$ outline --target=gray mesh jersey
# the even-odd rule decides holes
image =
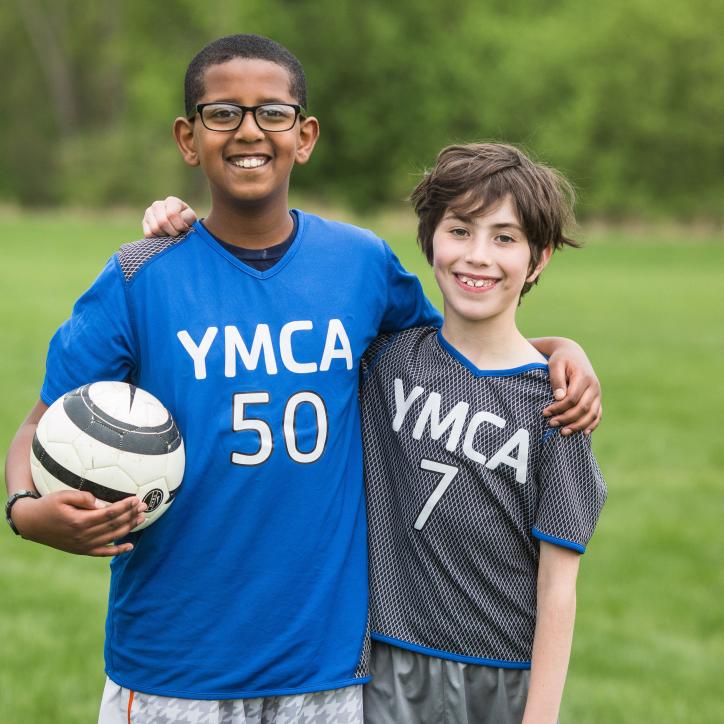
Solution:
[[[538,538],[583,552],[592,534],[606,495],[605,484],[590,448],[590,439],[578,434],[566,438],[548,427],[540,411],[552,400],[546,364],[534,364],[512,370],[484,372],[473,367],[432,328],[417,328],[375,340],[364,357],[361,390],[369,528],[371,618],[373,638],[434,656],[507,668],[529,668],[535,624],[538,554]]]

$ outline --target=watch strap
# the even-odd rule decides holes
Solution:
[[[41,497],[36,491],[20,490],[13,494],[6,503],[5,508],[5,516],[8,524],[12,530],[17,535],[21,535],[19,531],[16,527],[12,519],[11,514],[12,508],[18,500],[29,497],[32,498],[37,499]]]

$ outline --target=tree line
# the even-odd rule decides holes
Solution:
[[[613,0],[598,4],[567,0],[458,0],[452,4],[423,0],[227,0],[156,2],[133,0],[13,0],[0,6],[0,61],[4,70],[4,102],[0,140],[0,201],[34,205],[70,204],[92,206],[140,204],[169,192],[197,199],[204,193],[202,177],[184,167],[169,132],[173,118],[183,112],[183,76],[190,58],[208,41],[225,33],[252,32],[274,37],[293,51],[305,66],[309,89],[309,112],[319,117],[323,133],[310,165],[295,171],[294,187],[325,199],[361,208],[403,199],[442,146],[455,142],[498,140],[521,144],[536,157],[563,170],[577,186],[582,212],[609,217],[704,218],[722,220],[724,191],[724,46],[719,37],[724,21],[724,4],[717,0]]]

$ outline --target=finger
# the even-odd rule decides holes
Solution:
[[[90,539],[103,538],[106,540],[114,540],[124,536],[133,528],[138,524],[138,519],[148,507],[145,503],[141,503],[140,505],[117,511],[95,524],[87,528],[86,531]]]
[[[185,202],[177,197],[169,196],[163,201],[158,203],[162,206],[162,210],[156,210],[157,218],[162,222],[164,214],[165,215],[175,232],[174,236],[187,230],[190,225],[183,216],[184,212],[191,212],[191,223],[196,220],[196,215]]]
[[[156,200],[147,210],[146,213],[149,219],[151,230],[155,236],[173,236],[176,232],[173,226],[168,220],[168,216],[166,208],[163,201]]]
[[[553,418],[564,413],[568,410],[575,406],[575,402],[572,397],[566,396],[565,398],[557,402],[553,403],[544,409],[543,412],[544,417]]]
[[[150,208],[156,220],[156,222],[163,235],[170,236],[177,236],[179,232],[169,219],[169,208],[167,205],[168,199],[167,200],[154,202]],[[178,213],[180,210],[176,204],[171,205],[172,213]],[[168,197],[171,199],[174,197]]]
[[[599,425],[601,421],[602,417],[602,405],[599,405],[598,413],[594,421],[584,432],[585,435],[589,436]]]
[[[122,554],[133,550],[133,545],[130,543],[123,543],[125,544],[113,545],[100,545],[95,547],[88,551],[87,555],[98,557],[110,557]]]
[[[551,419],[549,423],[552,427],[568,428],[574,431],[585,430],[595,419],[598,412],[599,405],[596,400],[598,398],[592,390],[587,390],[577,404],[565,412]]]
[[[133,515],[129,517],[125,515],[121,518],[117,519],[107,526],[98,527],[86,532],[87,537],[86,540],[85,548],[93,550],[108,546],[115,545],[115,542],[123,539],[135,528],[140,525],[145,521],[145,515],[141,512],[137,512],[133,511]],[[119,545],[126,546],[127,542]],[[148,507],[144,505],[144,510]]]
[[[581,418],[576,422],[562,428],[560,433],[565,437],[566,437],[578,432],[581,432],[592,423],[596,415],[590,414]]]
[[[168,220],[174,230],[174,236],[182,233],[188,230],[189,226],[184,219],[180,211],[168,211]]]
[[[191,226],[197,219],[197,215],[193,209],[189,207],[185,208],[180,214],[183,220],[187,225],[187,226]]]
[[[147,221],[146,220],[146,216],[144,213],[144,217],[142,223],[142,228],[144,236],[144,238],[149,238],[153,236]]]
[[[167,211],[180,212],[185,209],[190,207],[183,200],[178,197],[173,196],[169,194],[163,201],[157,202],[162,204]]]
[[[563,413],[576,406],[587,392],[592,391],[596,394],[600,393],[600,388],[588,377],[583,375],[577,374],[574,370],[568,378],[565,397],[550,405],[542,411],[545,417],[554,417]]]
[[[83,510],[96,510],[96,498],[89,491],[67,490],[63,490],[51,494],[59,503]]]
[[[148,207],[144,215],[144,222],[147,226],[151,237],[159,237],[164,235],[163,229],[162,229],[153,207]]]
[[[549,380],[551,388],[553,392],[554,399],[559,401],[564,399],[567,394],[567,372],[565,362],[553,360],[549,364]]]
[[[133,518],[134,514],[137,515],[141,505],[144,505],[137,496],[133,496],[101,508],[95,508],[92,512],[84,513],[85,517],[84,524],[85,529],[90,531],[96,528],[106,526],[107,529],[117,526]]]

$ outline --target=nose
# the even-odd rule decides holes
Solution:
[[[466,249],[465,257],[465,261],[475,266],[489,266],[492,262],[491,250],[492,246],[490,242],[487,238],[477,236],[470,239]]]
[[[239,140],[246,142],[251,142],[259,140],[264,137],[264,134],[256,122],[253,111],[245,110],[240,126],[236,129],[235,137]]]

